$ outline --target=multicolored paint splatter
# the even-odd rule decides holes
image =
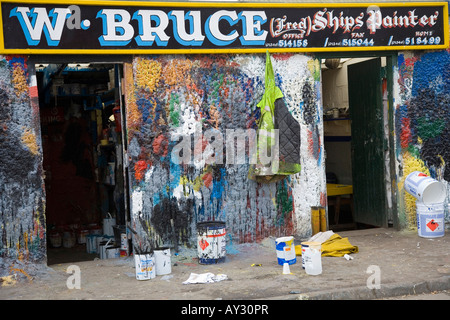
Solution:
[[[128,149],[132,177],[131,194],[132,222],[143,243],[149,239],[153,246],[172,244],[195,245],[197,222],[217,220],[226,222],[227,230],[234,243],[258,241],[268,236],[291,235],[297,233],[306,236],[310,233],[310,206],[321,204],[326,186],[323,172],[321,132],[319,83],[320,79],[320,65],[315,59],[301,55],[273,55],[273,63],[278,85],[285,96],[286,105],[305,130],[302,165],[309,179],[302,178],[302,173],[288,177],[275,183],[261,184],[248,178],[249,162],[247,157],[245,163],[235,164],[226,163],[226,135],[237,130],[256,130],[259,117],[257,105],[264,91],[265,55],[169,56],[135,57],[132,65],[125,66],[127,107]],[[171,155],[181,140],[193,149],[192,162],[181,164],[175,163]],[[217,133],[225,139],[219,143],[205,133]],[[208,162],[223,153],[224,162]]]
[[[45,262],[46,251],[44,205],[45,201],[43,182],[42,159],[37,90],[35,81],[29,81],[27,58],[19,56],[2,56],[0,60],[0,197],[0,257],[10,258],[14,260],[26,260],[40,262]]]
[[[398,77],[399,91],[395,113],[395,127],[397,142],[396,154],[400,167],[399,177],[404,177],[400,181],[399,190],[403,190],[403,182],[409,173],[417,170],[425,173],[447,185],[450,180],[450,148],[449,144],[450,138],[450,52],[445,50],[425,53],[413,52],[407,52],[399,55],[398,64]],[[416,214],[415,199],[405,192],[399,202],[399,217],[404,227],[411,228],[416,228]]]

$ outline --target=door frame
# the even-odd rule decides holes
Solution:
[[[333,52],[315,53],[315,59],[340,58],[377,58],[386,57],[385,75],[387,82],[387,106],[383,105],[383,113],[387,111],[387,117],[388,133],[384,135],[383,144],[383,149],[385,158],[389,159],[388,170],[385,170],[385,179],[390,185],[390,189],[386,183],[386,194],[385,209],[383,217],[383,222],[381,227],[392,227],[399,230],[400,226],[398,217],[397,198],[398,193],[395,164],[395,146],[394,109],[394,99],[393,95],[394,85],[394,69],[397,65],[398,51],[381,51],[367,52]],[[321,81],[321,91],[322,89],[322,79]],[[383,122],[383,127],[387,124]]]
[[[80,55],[30,55],[28,61],[28,68],[29,76],[33,76],[36,77],[36,70],[35,66],[41,64],[53,64],[76,63],[109,64],[119,64],[123,66],[126,63],[132,63],[133,56],[129,55],[89,55],[84,54]],[[127,154],[128,146],[126,120],[126,102],[124,98],[124,93],[122,89],[122,81],[124,81],[124,76],[119,74],[119,87],[121,119],[122,133],[121,131],[122,139],[122,157],[124,181],[124,190],[125,222],[126,226],[130,220],[130,206],[128,170],[128,163]],[[46,223],[44,228],[47,228]]]

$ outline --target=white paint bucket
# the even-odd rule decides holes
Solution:
[[[305,248],[305,250],[304,254],[302,252],[302,256],[304,255],[305,261],[305,270],[307,274],[312,275],[318,275],[322,273],[321,254],[321,245],[320,243],[316,244],[312,244],[310,243],[308,247]]]
[[[444,216],[445,214],[444,203],[438,203],[426,205],[416,200],[416,211],[418,234],[420,237],[429,238],[441,237],[445,235],[445,225]]]
[[[144,254],[135,254],[134,256],[135,260],[136,278],[138,280],[147,280],[152,279],[156,277],[155,266],[155,261],[153,253],[148,253]]]
[[[128,252],[129,247],[128,246],[128,241],[127,234],[125,233],[121,233],[120,236],[120,249]]]
[[[111,236],[115,236],[114,235],[113,225],[114,227],[116,224],[116,219],[111,217],[109,214],[110,218],[107,218],[103,219],[103,235]]]
[[[434,179],[419,171],[416,171],[411,173],[406,177],[404,185],[405,190],[419,201],[426,205],[437,203],[441,203],[445,201],[446,195],[446,190],[444,185],[438,181]]]
[[[50,243],[53,248],[57,248],[61,247],[62,243],[62,239],[61,234],[57,232],[58,233],[53,233],[49,235],[49,237]]]
[[[111,259],[120,258],[120,248],[118,247],[108,246],[110,247],[106,247],[106,259]]]
[[[171,272],[171,261],[170,248],[159,248],[161,249],[156,249],[154,250],[156,275],[163,275],[170,274]]]
[[[87,253],[93,254],[97,253],[97,239],[99,236],[94,234],[90,234],[86,236],[86,249]]]
[[[107,259],[107,249],[113,246],[111,243],[112,241],[111,239],[107,241],[101,241],[99,245],[99,251],[98,249],[100,259]]]
[[[212,264],[222,262],[225,260],[226,250],[226,235],[225,222],[217,221],[209,221],[207,222],[201,222],[197,224],[198,239],[197,243],[198,247],[198,256],[200,264]]]
[[[77,240],[78,244],[85,244],[86,242],[86,237],[89,233],[89,230],[80,230],[78,231]]]
[[[66,248],[70,248],[74,247],[74,246],[76,242],[76,238],[73,232],[64,232],[63,235],[63,247]]]
[[[288,236],[286,237],[281,237],[276,239],[275,242],[276,246],[277,260],[279,265],[284,265],[284,263],[288,263],[289,265],[297,263],[296,262],[296,257],[294,243],[294,237],[292,236]]]

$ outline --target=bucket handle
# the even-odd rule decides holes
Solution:
[[[109,239],[105,245],[105,250],[108,246],[108,245],[112,240],[113,239]]]

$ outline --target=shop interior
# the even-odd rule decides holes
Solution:
[[[99,256],[98,247],[93,246],[94,235],[103,235],[109,242],[109,246],[117,248],[121,232],[126,224],[126,182],[123,164],[122,107],[123,101],[120,85],[122,64],[102,64],[74,63],[72,64],[39,64],[35,65],[38,84],[46,197],[47,251],[48,265],[59,263],[91,260]]]
[[[322,59],[321,70],[322,68],[322,84],[324,136],[324,146],[326,157],[325,161],[327,185],[328,215],[329,230],[339,231],[370,228],[375,226],[363,224],[355,221],[354,207],[352,159],[352,136],[352,126],[349,107],[349,92],[347,66],[370,59],[371,58],[332,58],[328,59]],[[385,58],[381,61],[385,65]]]

